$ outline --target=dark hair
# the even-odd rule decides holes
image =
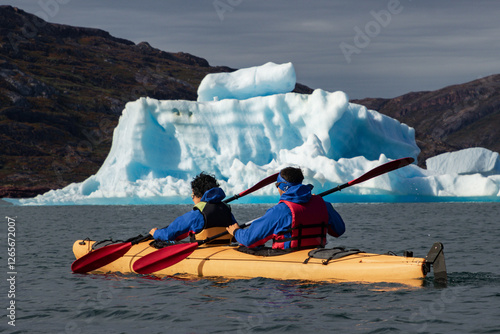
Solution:
[[[191,182],[191,186],[194,196],[199,197],[201,198],[204,194],[207,191],[215,187],[219,187],[219,185],[215,177],[212,175],[207,174],[203,172],[202,171],[199,175],[195,176]]]
[[[300,168],[288,167],[286,167],[280,171],[281,176],[287,181],[291,183],[301,183],[304,179],[303,173],[302,172]]]

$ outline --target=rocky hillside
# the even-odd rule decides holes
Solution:
[[[177,99],[196,100],[197,87],[207,73],[234,71],[227,67],[213,67],[204,59],[185,53],[170,53],[153,48],[147,42],[137,43],[114,37],[102,30],[47,23],[41,19],[11,6],[0,6],[0,120],[0,197],[28,197],[75,182],[79,182],[96,173],[109,152],[113,130],[126,103],[143,96],[159,99]],[[437,153],[472,146],[480,146],[499,151],[499,104],[499,76],[493,76],[467,84],[450,87],[434,92],[411,93],[395,99],[367,99],[354,101],[398,119],[416,129],[418,143],[422,150],[420,161]],[[311,89],[298,83],[295,92],[310,93]]]
[[[419,157],[419,165],[423,166],[426,159],[441,153],[472,147],[483,147],[500,153],[500,75],[494,75],[463,84],[450,86],[436,91],[409,93],[393,99],[370,98],[351,101],[365,106],[394,118],[416,129],[416,141],[422,151]]]

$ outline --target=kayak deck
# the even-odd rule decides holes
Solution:
[[[322,259],[316,258],[311,258],[304,264],[310,250],[303,250],[276,256],[258,256],[239,252],[235,246],[203,246],[199,247],[185,259],[176,264],[153,273],[156,276],[170,276],[178,274],[194,275],[200,277],[251,278],[260,277],[283,280],[300,280],[338,282],[391,282],[413,285],[422,285],[423,280],[430,269],[430,263],[423,258],[409,257],[381,254],[359,253],[331,260],[325,265]],[[148,242],[144,242],[133,246],[124,256],[100,268],[92,273],[120,272],[125,274],[134,272],[133,263],[145,255],[158,250],[150,246]],[[73,251],[77,259],[90,252],[95,241],[79,240],[73,244]]]

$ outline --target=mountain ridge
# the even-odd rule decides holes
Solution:
[[[104,30],[49,23],[33,15],[11,6],[0,6],[0,75],[0,197],[29,197],[76,182],[80,182],[97,172],[109,152],[113,130],[126,103],[142,96],[163,100],[181,99],[196,100],[198,86],[205,75],[218,72],[230,72],[236,70],[225,66],[211,66],[205,59],[183,52],[172,53],[153,48],[146,42],[137,43],[112,36]],[[353,101],[392,117],[415,128],[417,143],[422,150],[418,163],[423,166],[426,158],[436,154],[476,145],[498,151],[499,133],[493,130],[499,126],[498,110],[500,99],[498,95],[500,76],[496,75],[449,89],[427,92],[409,93],[394,99],[371,98]],[[307,94],[312,92],[311,88],[297,83],[294,92]]]

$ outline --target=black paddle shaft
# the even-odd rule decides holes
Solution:
[[[328,190],[319,194],[319,196],[323,197],[337,191],[340,191],[345,188],[350,186],[350,184],[348,183],[346,183],[342,185],[338,185],[338,186]]]

